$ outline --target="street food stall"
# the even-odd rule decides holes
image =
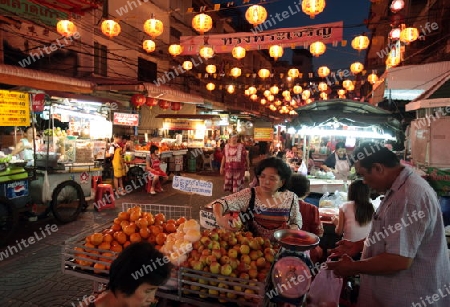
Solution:
[[[10,155],[4,156],[3,171],[0,171],[0,179],[4,198],[0,203],[0,231],[3,239],[12,233],[19,220],[19,214],[25,212],[32,216],[29,220],[34,221],[41,217],[46,216],[51,211],[56,219],[62,223],[70,222],[76,219],[83,208],[87,207],[87,199],[91,198],[92,186],[92,179],[101,176],[102,168],[94,161],[96,157],[104,156],[106,145],[104,139],[111,136],[112,124],[105,116],[97,112],[97,107],[87,103],[81,105],[76,103],[53,101],[44,107],[43,102],[40,109],[35,108],[31,109],[31,102],[34,97],[27,93],[8,91],[1,91],[2,106],[11,104],[2,110],[2,125],[15,125],[25,126],[31,123],[48,123],[39,144],[33,146],[34,158],[29,165]],[[16,111],[14,117],[4,117],[8,110]],[[7,118],[14,118],[14,121],[8,122]]]

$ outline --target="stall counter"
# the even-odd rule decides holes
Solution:
[[[323,193],[327,191],[331,193],[336,191],[337,190],[341,191],[346,190],[346,182],[343,181],[345,180],[341,180],[321,179],[311,178],[310,181],[310,192],[319,193]],[[348,180],[347,183],[349,183]]]

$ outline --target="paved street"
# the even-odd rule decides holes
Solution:
[[[6,247],[11,253],[6,257],[3,252],[3,260],[0,260],[0,307],[11,306],[15,307],[24,306],[43,307],[70,306],[78,306],[77,302],[82,299],[85,294],[90,295],[93,290],[93,282],[62,273],[61,266],[62,259],[61,254],[62,246],[64,241],[82,232],[113,220],[121,209],[121,204],[125,202],[132,203],[145,204],[192,205],[192,217],[198,219],[199,209],[202,206],[223,195],[223,178],[217,174],[204,174],[184,174],[190,178],[213,181],[213,196],[209,197],[187,194],[173,189],[169,183],[164,186],[165,191],[154,196],[146,193],[142,188],[116,200],[116,208],[100,212],[95,212],[91,203],[87,212],[81,214],[78,220],[69,224],[63,225],[58,224],[52,219],[31,223],[24,222],[17,234]],[[16,245],[23,239],[27,239],[34,236],[36,243],[20,249]],[[55,233],[45,229],[46,224],[51,226],[57,224]],[[6,249],[2,246],[0,253]],[[17,252],[12,247],[16,246]]]

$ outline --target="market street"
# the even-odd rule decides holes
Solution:
[[[170,182],[163,186],[165,191],[154,196],[147,194],[142,188],[116,200],[116,209],[110,209],[95,213],[91,202],[87,212],[81,214],[77,221],[64,225],[57,224],[57,231],[40,240],[5,257],[0,262],[0,306],[7,307],[31,306],[36,307],[78,306],[79,301],[85,296],[91,295],[93,290],[93,281],[63,274],[61,270],[62,257],[61,253],[63,241],[84,231],[112,221],[122,209],[122,203],[151,204],[192,205],[192,218],[198,219],[200,207],[224,195],[223,188],[223,177],[215,173],[211,173],[206,176],[200,176],[196,174],[183,174],[188,177],[203,180],[211,181],[213,185],[213,196],[209,197],[196,195],[190,195],[173,189]],[[16,246],[23,239],[27,239],[34,236],[35,232],[42,237],[40,228],[45,229],[45,225],[53,225],[57,223],[52,219],[47,219],[39,222],[24,224],[16,235],[7,246],[1,248],[0,253],[8,249],[13,250],[12,246]]]

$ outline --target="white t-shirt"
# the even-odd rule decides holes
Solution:
[[[344,212],[344,222],[343,239],[345,239],[354,242],[359,241],[367,237],[370,231],[372,222],[370,222],[361,227],[355,218],[355,205],[353,201],[350,201],[343,204],[340,209]]]

